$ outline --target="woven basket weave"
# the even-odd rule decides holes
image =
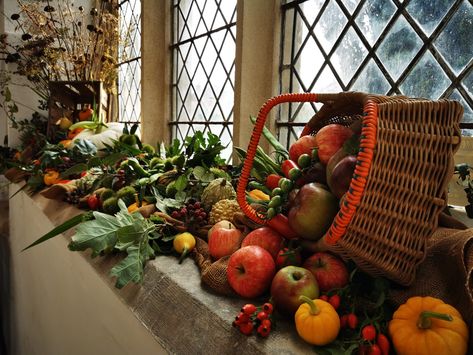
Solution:
[[[447,187],[453,171],[453,156],[460,143],[459,123],[464,109],[458,102],[446,100],[435,101],[402,97],[391,97],[354,92],[333,94],[284,94],[271,99],[260,109],[248,149],[237,191],[237,198],[242,209],[249,218],[259,223],[268,223],[246,202],[244,193],[256,150],[267,115],[274,105],[287,102],[322,102],[323,106],[304,128],[302,135],[314,134],[322,127],[330,123],[349,124],[356,120],[362,119],[361,141],[355,172],[345,199],[329,230],[324,237],[331,250],[345,258],[353,260],[361,269],[373,275],[383,276],[403,285],[409,285],[414,281],[416,267],[425,257],[426,242],[436,228],[439,214],[446,205]]]

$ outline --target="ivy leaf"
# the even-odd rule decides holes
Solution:
[[[117,241],[116,231],[122,226],[120,222],[116,217],[100,212],[93,212],[94,218],[96,219],[79,224],[70,244],[69,245],[69,249],[73,251],[82,251],[89,248],[93,250],[93,257],[105,250],[114,247]]]
[[[188,182],[187,176],[185,175],[180,175],[176,180],[174,186],[175,187],[177,191],[184,191],[187,186]]]

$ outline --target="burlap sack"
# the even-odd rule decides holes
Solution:
[[[237,296],[227,281],[226,271],[229,257],[224,257],[214,262],[213,263],[208,250],[208,246],[206,242],[200,238],[196,238],[196,246],[192,253],[195,261],[201,272],[201,281],[216,293],[227,296]]]

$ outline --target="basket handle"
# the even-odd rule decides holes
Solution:
[[[268,100],[261,108],[258,114],[252,134],[237,188],[237,200],[244,214],[257,224],[267,224],[276,219],[268,220],[264,218],[247,202],[245,193],[259,140],[268,114],[273,107],[281,103],[292,102],[324,102],[323,106],[304,128],[302,135],[310,134],[314,132],[319,121],[337,114],[346,114],[358,111],[361,106],[363,114],[363,124],[360,143],[360,150],[357,155],[357,165],[348,191],[339,211],[324,238],[328,244],[335,244],[344,234],[360,202],[367,180],[375,148],[378,119],[378,103],[385,102],[385,96],[371,95],[359,92],[343,92],[345,93],[325,94],[303,93],[279,95]]]
[[[364,106],[369,97],[373,98],[377,95],[369,95],[363,92],[350,91],[350,92],[331,93],[321,94],[317,94],[317,101],[324,104],[317,112],[307,123],[302,131],[301,136],[309,135],[321,128],[319,123],[334,117],[341,115],[341,116],[352,115],[363,111]]]
[[[246,201],[246,189],[257,148],[266,120],[267,116],[272,108],[278,104],[290,102],[317,102],[318,98],[318,95],[313,93],[292,93],[290,94],[283,94],[270,99],[260,108],[250,140],[241,174],[237,187],[237,200],[243,212],[253,221],[259,224],[265,224],[269,221],[261,217],[253,207]]]

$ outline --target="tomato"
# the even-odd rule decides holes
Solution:
[[[276,259],[276,266],[279,270],[280,269],[286,266],[291,266],[289,265],[297,266],[301,265],[302,260],[300,252],[298,250],[286,248],[284,248],[280,250]]]
[[[383,334],[379,333],[377,337],[377,344],[380,348],[382,352],[382,355],[389,355],[390,345],[389,339]]]
[[[268,188],[272,190],[278,187],[279,180],[281,179],[281,176],[276,174],[269,174],[266,179],[265,184]]]
[[[282,235],[287,239],[293,239],[298,238],[298,235],[294,231],[289,225],[288,219],[285,215],[278,213],[280,214],[277,214],[267,222],[267,225]]]
[[[87,198],[87,202],[88,206],[91,210],[97,210],[97,209],[99,205],[99,199],[94,193]]]
[[[328,299],[328,301],[333,307],[336,311],[339,307],[341,302],[341,299],[339,295],[337,294],[333,295]]]
[[[373,344],[369,349],[368,354],[371,355],[382,355],[381,349],[380,348],[377,344]]]
[[[284,163],[281,164],[281,168],[284,174],[287,178],[290,178],[290,172],[292,169],[296,169],[300,171],[298,165],[293,161],[289,159],[282,162]]]
[[[367,325],[362,328],[361,333],[363,339],[369,341],[373,341],[376,337],[376,328],[372,325]]]
[[[349,328],[354,329],[356,329],[358,325],[358,320],[357,316],[353,313],[351,313],[347,315],[347,320]]]

